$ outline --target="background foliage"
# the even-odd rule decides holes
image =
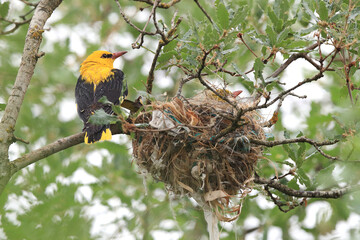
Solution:
[[[262,0],[224,1],[218,0],[213,3],[200,1],[212,20],[213,25],[193,1],[182,1],[168,9],[157,9],[158,24],[169,27],[176,10],[183,19],[177,31],[178,37],[164,48],[157,62],[153,95],[157,96],[165,92],[172,98],[185,71],[197,71],[202,50],[218,45],[217,58],[221,64],[227,60],[227,69],[241,77],[234,77],[221,71],[217,72],[215,65],[210,65],[203,70],[216,85],[226,81],[231,89],[244,89],[249,97],[291,54],[303,52],[305,48],[317,41],[315,32],[324,38],[331,36],[332,40],[347,46],[344,58],[352,57],[355,65],[347,76],[341,58],[334,58],[332,67],[335,71],[325,72],[325,78],[317,84],[322,88],[321,97],[316,100],[293,99],[292,114],[301,119],[301,127],[293,126],[286,117],[290,114],[280,110],[279,120],[271,131],[275,139],[305,135],[316,140],[342,139],[336,146],[322,149],[331,155],[339,157],[343,161],[332,161],[317,153],[313,146],[302,143],[273,147],[266,150],[266,158],[258,163],[257,174],[267,178],[285,174],[296,167],[296,174],[281,179],[282,183],[296,189],[304,188],[308,190],[336,188],[359,183],[360,167],[358,160],[360,139],[357,133],[359,129],[358,89],[360,78],[358,72],[359,61],[360,1],[304,1],[284,0],[268,1]],[[0,238],[17,239],[151,239],[155,236],[163,236],[167,239],[201,239],[207,236],[206,225],[201,210],[189,199],[177,199],[170,201],[163,184],[143,179],[132,162],[128,137],[118,136],[111,142],[98,143],[90,146],[80,145],[55,154],[15,174],[0,198]],[[114,1],[63,1],[49,21],[41,49],[47,54],[39,60],[18,119],[15,136],[28,140],[30,144],[15,143],[11,147],[13,159],[22,154],[63,137],[79,132],[82,126],[75,112],[74,89],[80,64],[86,55],[97,49],[130,51],[116,66],[125,72],[130,92],[130,99],[135,99],[145,88],[146,79],[159,37],[145,36],[144,49],[130,50],[139,33],[124,22]],[[245,200],[241,215],[235,223],[223,225],[222,239],[230,239],[252,237],[270,239],[278,234],[284,239],[355,239],[360,237],[360,193],[354,192],[336,200],[309,199],[306,204],[286,213],[280,212],[260,186]],[[18,28],[14,33],[0,36],[0,103],[5,103],[17,73],[27,30],[26,25]],[[152,7],[142,2],[120,1],[126,13],[140,29],[147,20]],[[32,8],[20,1],[14,0],[1,4],[1,17],[16,20]],[[292,84],[292,71],[273,79],[274,83],[267,86],[267,90],[276,94],[286,87],[280,83]],[[183,95],[190,96],[203,87],[197,80],[184,85]],[[302,73],[304,77],[313,76],[317,69],[302,68],[303,61],[298,66],[297,74]],[[353,107],[348,92],[346,77],[351,78]],[[256,58],[236,35],[242,32],[244,40],[255,53]],[[297,202],[291,198],[278,193],[282,201]],[[11,28],[1,20],[0,31]],[[271,119],[271,111],[262,111],[266,118]],[[311,56],[320,60],[319,52],[313,52]],[[330,46],[323,51],[333,51]],[[254,72],[245,74],[252,67]],[[155,30],[149,25],[148,30]]]

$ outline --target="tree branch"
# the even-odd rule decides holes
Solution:
[[[250,138],[249,139],[250,142],[257,145],[260,145],[268,147],[273,147],[279,145],[294,143],[305,142],[310,144],[313,145],[319,146],[332,145],[340,141],[341,140],[335,139],[336,140],[331,140],[320,142],[315,141],[304,136],[303,136],[301,137],[300,137],[292,139],[288,139],[273,141],[264,141],[256,139]]]
[[[327,198],[325,199],[334,198],[339,198],[346,194],[356,191],[360,191],[360,186],[352,186],[341,188],[342,189],[328,190],[329,191],[323,190],[308,191],[300,190],[295,190],[287,186],[282,184],[275,180],[270,179],[266,179],[258,176],[255,176],[254,181],[255,183],[268,186],[277,190],[289,196],[297,197],[299,198],[303,197],[308,198]]]
[[[29,165],[47,157],[56,153],[63,150],[76,145],[82,143],[84,139],[84,134],[85,133],[81,132],[68,137],[63,138],[56,141],[52,143],[42,147],[24,155],[21,157],[15,160],[10,162],[11,166],[11,175],[12,175],[23,168]]]
[[[305,58],[305,57],[307,53],[306,52],[302,52],[300,53],[292,54],[276,71],[271,74],[268,78],[275,78],[281,74],[292,62],[300,58],[304,58],[307,60],[318,69],[319,70],[320,70],[316,64],[314,65],[314,62],[308,60],[310,58]],[[320,43],[317,42],[307,47],[305,50],[308,51],[314,50],[316,47],[320,47],[320,45],[325,41],[321,41]]]
[[[11,167],[9,162],[8,153],[9,146],[15,141],[14,134],[15,127],[19,112],[24,99],[25,94],[32,78],[37,61],[39,48],[42,41],[42,36],[44,24],[54,11],[60,4],[63,0],[41,0],[36,8],[33,16],[31,20],[25,41],[23,53],[20,65],[13,88],[10,95],[2,118],[0,124],[0,195],[11,177]]]
[[[12,175],[23,168],[27,166],[40,160],[50,156],[56,153],[69,148],[84,142],[84,131],[61,139],[56,140],[55,142],[51,143],[24,155],[21,157],[10,162],[11,168],[11,175]],[[115,124],[114,124],[109,127],[111,127],[111,131],[113,135],[120,134],[124,134],[124,131]]]
[[[157,47],[154,58],[153,59],[152,64],[150,69],[149,74],[147,78],[146,91],[147,93],[151,94],[153,86],[154,74],[157,61],[157,60],[159,56],[163,46],[164,46],[164,44],[162,40],[160,40]]]
[[[63,0],[42,0],[39,4],[35,11],[34,15],[30,23],[29,29],[26,38],[25,42],[23,55],[20,66],[12,91],[5,109],[1,124],[7,125],[8,129],[10,130],[11,134],[13,133],[17,118],[26,92],[32,76],[34,72],[35,66],[37,62],[38,57],[37,56],[42,39],[43,27],[46,21],[62,1]]]

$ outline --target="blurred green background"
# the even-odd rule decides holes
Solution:
[[[132,161],[130,138],[126,136],[114,136],[113,141],[87,145],[81,144],[53,155],[26,168],[14,175],[0,198],[0,239],[207,239],[206,223],[199,207],[187,198],[175,199],[167,194],[163,184],[154,182],[151,178],[144,179]],[[349,46],[349,52],[358,60],[360,51],[358,38],[360,30],[359,1],[301,1],[287,0],[199,1],[214,21],[215,25],[210,24],[195,2],[184,0],[168,9],[157,9],[157,18],[162,26],[169,26],[176,11],[183,19],[177,32],[179,36],[172,45],[166,46],[158,60],[153,95],[166,94],[172,98],[184,73],[173,65],[179,63],[193,70],[199,65],[196,58],[201,52],[199,43],[207,49],[219,43],[218,61],[228,61],[226,66],[232,71],[242,74],[254,66],[255,72],[241,78],[212,72],[210,67],[204,70],[216,84],[226,81],[231,89],[244,89],[244,97],[253,94],[264,76],[270,75],[290,54],[301,51],[314,42],[314,32],[324,30],[319,21],[335,22],[337,27],[328,33],[336,39],[340,38],[346,15],[353,21],[343,42],[356,42]],[[128,54],[115,62],[115,67],[122,69],[128,82],[130,99],[134,100],[144,88],[159,36],[145,36],[144,48],[132,51],[131,46],[139,34],[123,20],[114,1],[63,1],[47,22],[41,49],[47,54],[38,61],[17,122],[15,136],[28,140],[31,144],[15,143],[10,148],[11,160],[46,144],[81,131],[82,123],[75,113],[74,91],[80,64],[91,51],[99,49],[113,51],[128,50]],[[331,161],[318,154],[313,147],[305,144],[292,144],[285,147],[280,146],[265,150],[264,159],[259,160],[256,172],[261,176],[268,178],[283,174],[296,167],[296,176],[283,178],[281,182],[295,189],[328,189],[359,184],[360,169],[359,158],[359,111],[357,102],[351,106],[342,70],[326,73],[323,79],[306,90],[307,100],[293,98],[286,100],[278,122],[269,132],[277,139],[304,135],[319,140],[339,138],[341,142],[333,147],[322,148],[329,154],[340,157],[344,161]],[[237,221],[221,225],[221,239],[360,239],[360,193],[356,192],[334,200],[308,199],[307,206],[301,206],[287,213],[280,212],[260,186],[254,186],[254,190],[244,201],[241,215]],[[27,29],[26,24],[11,34],[0,36],[0,103],[6,103],[19,66]],[[299,61],[296,66],[276,79],[288,85],[275,84],[268,89],[275,93],[292,86],[302,79],[316,74],[309,64]],[[134,1],[119,1],[133,24],[143,28],[152,8],[147,4]],[[17,0],[12,0],[5,18],[19,20],[19,16],[28,12],[32,8]],[[183,95],[190,96],[204,87],[195,80],[184,86]],[[246,43],[258,54],[255,58],[236,37],[237,32],[243,32]],[[266,58],[275,47],[280,51],[266,66],[256,59]],[[354,71],[351,77],[355,87],[359,86],[360,75]],[[261,111],[265,119],[271,119],[272,111],[268,109]],[[292,202],[296,200],[276,192],[283,201]],[[339,59],[334,59],[334,68],[344,67]],[[0,30],[12,27],[0,20]],[[349,4],[355,4],[356,8],[348,15]],[[150,21],[148,31],[155,30]],[[354,89],[354,100],[359,95]],[[325,52],[333,49],[329,45]],[[221,39],[224,29],[227,33]],[[319,57],[316,51],[312,56]]]

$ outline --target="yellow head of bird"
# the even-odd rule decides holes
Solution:
[[[81,65],[81,67],[86,67],[86,65],[103,65],[103,66],[112,68],[115,59],[127,53],[126,51],[117,52],[113,53],[107,51],[97,50],[99,51],[95,51],[86,58]]]
[[[85,79],[85,81],[91,82],[95,84],[98,84],[98,82],[105,79],[111,72],[115,59],[127,53],[126,51],[117,52],[113,53],[106,51],[98,50],[100,51],[95,51],[86,58],[82,63],[80,68],[80,72],[81,76]]]

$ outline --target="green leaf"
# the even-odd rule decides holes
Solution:
[[[169,61],[173,56],[177,54],[177,52],[173,50],[172,51],[166,52],[160,55],[157,61],[159,64],[165,62]]]
[[[0,111],[4,111],[6,107],[6,104],[0,103]]]
[[[91,123],[97,125],[104,125],[116,123],[118,120],[118,118],[116,116],[108,114],[102,109],[96,110],[94,114],[90,116],[89,121]]]
[[[231,28],[233,27],[237,27],[239,24],[244,22],[246,16],[247,16],[246,12],[247,14],[248,9],[245,5],[244,8],[242,10],[238,9],[234,15],[232,19],[229,27]]]
[[[340,12],[338,13],[337,13],[331,17],[328,21],[329,22],[336,22],[340,20],[340,18],[344,17],[346,14],[346,12]],[[352,15],[350,15],[349,20],[351,16]]]
[[[307,2],[306,1],[302,1],[302,4],[304,8],[306,13],[310,15],[312,19],[317,19],[317,18],[314,14],[314,13],[310,8]]]
[[[298,142],[300,143],[297,143],[299,147],[297,153],[297,158],[299,162],[301,159],[302,163],[305,159],[305,156],[306,144],[302,142]],[[296,136],[299,137],[303,136],[303,133],[301,132]]]
[[[275,3],[275,5],[279,5],[280,7],[279,6],[280,11],[275,11],[275,13],[277,13],[281,19],[285,21],[285,23],[288,19],[290,7],[290,5],[288,1],[289,0],[276,0]]]
[[[223,55],[231,53],[236,51],[240,49],[239,45],[236,45],[235,47],[228,49],[225,50],[220,53],[223,54]]]
[[[291,41],[287,46],[286,44],[286,48],[290,49],[294,49],[303,48],[309,45],[309,41],[303,40],[294,40],[296,41]]]
[[[281,43],[281,42],[287,38],[290,32],[290,30],[291,29],[287,28],[285,29],[279,34],[277,38],[277,42]]]
[[[258,79],[264,80],[263,77],[262,72],[263,74],[263,69],[265,68],[265,64],[263,62],[260,58],[256,58],[258,59],[255,59],[254,66],[255,74],[255,78]]]
[[[298,168],[296,172],[298,177],[299,177],[300,183],[304,184],[306,187],[310,187],[311,185],[311,181],[307,174],[305,172],[302,168]]]
[[[268,25],[266,29],[267,30],[265,30],[270,42],[270,46],[275,46],[277,42],[277,35],[274,31],[271,26]]]
[[[233,62],[232,65],[237,74],[240,74],[245,80],[250,81],[251,81],[247,75],[243,73],[237,65],[237,64]]]
[[[280,32],[282,29],[283,25],[283,21],[277,17],[272,8],[268,7],[268,15],[270,19],[273,24],[274,28],[277,32]]]
[[[354,19],[359,15],[360,15],[360,7],[356,7],[358,8],[354,8],[351,12],[349,17],[349,21],[353,20]]]
[[[106,96],[101,97],[98,101],[100,103],[107,105],[113,105],[113,103],[109,101],[108,100]]]
[[[269,78],[268,77],[267,82],[271,82],[271,83],[266,85],[266,90],[268,91],[272,91],[273,88],[279,85],[278,84],[279,77],[275,77],[277,78]]]
[[[332,187],[337,185],[337,181],[335,180],[333,176],[333,172],[335,168],[336,165],[335,164],[331,164],[331,165],[323,169],[322,169],[316,173],[314,181],[315,185],[320,185],[324,188]]]
[[[138,90],[136,90],[138,96],[140,96],[144,99],[149,99],[152,103],[152,101],[156,101],[156,100],[155,96],[148,93],[144,91]]]
[[[229,25],[229,14],[224,4],[221,3],[217,5],[216,11],[216,15],[219,23],[222,27],[223,29],[227,29]]]
[[[170,52],[168,51],[174,50],[177,45],[178,41],[176,40],[172,40],[172,41],[168,43],[168,44],[164,46],[163,50],[164,54],[166,52]]]
[[[253,92],[255,88],[254,85],[253,81],[251,81],[247,75],[243,73],[237,65],[237,64],[233,62],[232,65],[235,70],[236,73],[241,75],[242,79],[241,84],[251,93]]]
[[[296,155],[295,151],[291,148],[289,144],[286,144],[282,145],[282,146],[286,152],[287,152],[289,157],[293,160],[296,161]]]
[[[290,139],[290,135],[288,131],[285,130],[283,134],[286,139]]]
[[[289,161],[286,161],[282,164],[285,164],[291,167],[291,168],[295,167],[295,163],[294,165],[293,163]]]
[[[328,18],[328,10],[324,1],[320,1],[319,4],[319,6],[318,13],[321,20],[326,21]]]
[[[310,27],[305,29],[301,29],[299,32],[300,35],[306,35],[318,29],[318,26],[317,25],[313,25]]]
[[[189,29],[186,33],[182,35],[182,38],[178,41],[182,41],[187,42],[187,41],[194,33],[192,29]]]
[[[1,4],[0,5],[0,17],[5,18],[6,18],[7,14],[8,16],[10,2],[5,2]]]
[[[290,180],[287,185],[289,185],[287,186],[293,189],[298,190],[300,189],[300,188],[297,182],[296,178],[294,178]]]
[[[112,109],[116,115],[120,115],[124,118],[128,117],[127,116],[125,110],[119,105],[114,105],[113,104]]]

